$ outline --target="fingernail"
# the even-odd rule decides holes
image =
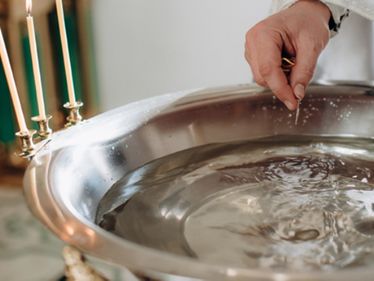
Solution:
[[[302,100],[304,98],[305,94],[305,87],[301,84],[297,84],[294,89],[294,93],[296,97],[300,100]]]
[[[290,110],[294,110],[294,106],[293,103],[287,100],[284,102],[288,109]]]

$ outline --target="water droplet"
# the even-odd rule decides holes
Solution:
[[[319,235],[320,235],[318,230],[312,229],[308,230],[301,230],[296,232],[293,238],[293,240],[298,240],[305,241],[317,239]]]

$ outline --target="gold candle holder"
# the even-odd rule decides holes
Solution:
[[[29,159],[33,157],[35,154],[35,148],[33,140],[33,137],[36,132],[35,130],[31,130],[24,132],[25,131],[20,131],[15,134],[20,140],[21,146],[21,151],[18,155],[23,158]]]
[[[83,104],[83,103],[79,101],[77,102],[73,103],[75,104],[67,103],[63,107],[69,110],[69,114],[67,118],[66,118],[68,122],[66,123],[65,127],[68,127],[73,126],[79,123],[83,120],[82,116],[81,116],[79,111]]]
[[[38,116],[32,117],[31,120],[37,123],[39,128],[38,132],[37,133],[39,137],[43,140],[50,138],[51,134],[52,136],[52,131],[49,125],[49,121],[53,118],[51,117],[53,116],[49,115],[45,118]]]

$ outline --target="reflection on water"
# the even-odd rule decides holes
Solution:
[[[98,212],[98,220],[102,227],[126,239],[157,249],[191,257],[211,263],[251,268],[273,268],[283,270],[335,270],[346,267],[374,265],[374,144],[372,140],[322,138],[316,139],[279,137],[260,141],[231,144],[211,145],[184,151],[153,162],[127,175],[115,185],[102,200]]]

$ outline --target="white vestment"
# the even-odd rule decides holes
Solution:
[[[373,24],[370,20],[374,20],[374,0],[327,0],[323,2],[328,5],[334,17],[339,19],[339,13],[343,13],[344,9],[348,9],[352,12],[349,17],[345,19],[338,34],[332,38],[320,57],[314,80],[374,80],[374,43]],[[272,11],[273,13],[287,8],[296,2],[295,0],[273,0]]]

